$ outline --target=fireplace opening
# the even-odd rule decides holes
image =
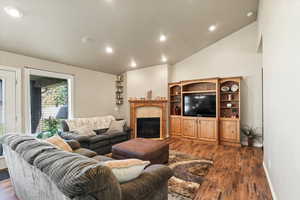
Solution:
[[[160,118],[158,117],[156,118],[137,118],[137,137],[140,138],[160,138]]]

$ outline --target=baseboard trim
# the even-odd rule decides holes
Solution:
[[[272,182],[271,181],[269,174],[269,173],[265,164],[265,162],[263,162],[263,167],[268,181],[272,196],[273,200],[277,200],[277,197],[276,197]]]

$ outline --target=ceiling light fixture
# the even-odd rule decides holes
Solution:
[[[214,32],[217,28],[217,26],[216,25],[213,25],[209,26],[208,30],[211,32]]]
[[[251,11],[247,13],[247,17],[249,17],[253,16],[254,13]]]
[[[167,57],[163,55],[161,58],[161,61],[164,63],[168,61]]]
[[[111,54],[114,52],[112,48],[113,47],[107,46],[105,50],[106,50],[106,53]]]
[[[166,36],[162,34],[159,39],[161,43],[162,42],[164,42],[168,39],[167,38]]]
[[[137,67],[137,64],[133,59],[130,64],[130,67],[135,68]]]
[[[4,7],[4,11],[10,16],[14,18],[20,18],[24,15],[16,8],[12,7]]]

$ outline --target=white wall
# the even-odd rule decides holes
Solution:
[[[300,144],[299,123],[300,109],[299,105],[300,93],[300,85],[299,81],[300,67],[299,46],[300,48],[300,28],[299,24],[300,16],[300,0],[263,0],[263,12],[260,19],[262,24],[263,46],[264,87],[264,120],[265,126],[264,159],[273,188],[278,200],[298,200],[300,196],[299,182],[300,178]]]
[[[167,87],[168,81],[168,66],[166,65],[157,65],[159,66],[155,66],[136,70],[130,71],[127,72],[127,96],[130,97],[146,97],[147,92],[148,90],[152,90],[153,97],[159,96],[163,97],[167,97],[168,93]]]
[[[69,74],[74,75],[74,86],[75,92],[74,105],[74,117],[86,117],[104,115],[110,114],[114,114],[115,104],[114,96],[115,90],[115,75],[108,74],[67,65],[34,58],[11,53],[3,51],[0,51],[0,65],[20,68],[24,69],[24,66],[37,69]],[[23,91],[22,98],[24,103],[25,96],[23,87]],[[24,104],[22,109],[23,118],[24,120]],[[23,128],[25,123],[23,120]],[[24,71],[23,74],[24,77]]]
[[[242,101],[241,102],[241,118],[242,124],[246,124],[255,127],[259,128],[258,132],[261,132],[262,122],[262,77],[261,71],[262,65],[261,54],[256,53],[257,45],[257,24],[256,22],[249,25],[227,37],[200,51],[188,58],[170,67],[170,75],[169,79],[172,81],[176,81],[194,79],[216,77],[220,77],[243,76],[244,79],[242,83],[241,94]]]
[[[129,105],[127,99],[130,97],[146,97],[147,93],[147,91],[152,90],[152,94],[153,98],[157,97],[158,96],[163,97],[167,97],[168,95],[168,66],[166,65],[157,65],[159,66],[154,66],[135,70],[126,72],[125,75],[125,86],[126,84],[125,91],[126,95],[125,96],[125,101],[122,110],[125,114],[126,119],[129,121],[129,116],[130,118],[129,111]]]

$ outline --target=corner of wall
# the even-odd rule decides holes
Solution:
[[[277,200],[277,197],[275,193],[273,185],[271,181],[269,173],[266,165],[264,161],[263,164],[264,171],[266,175],[269,185],[272,195],[273,200]]]

